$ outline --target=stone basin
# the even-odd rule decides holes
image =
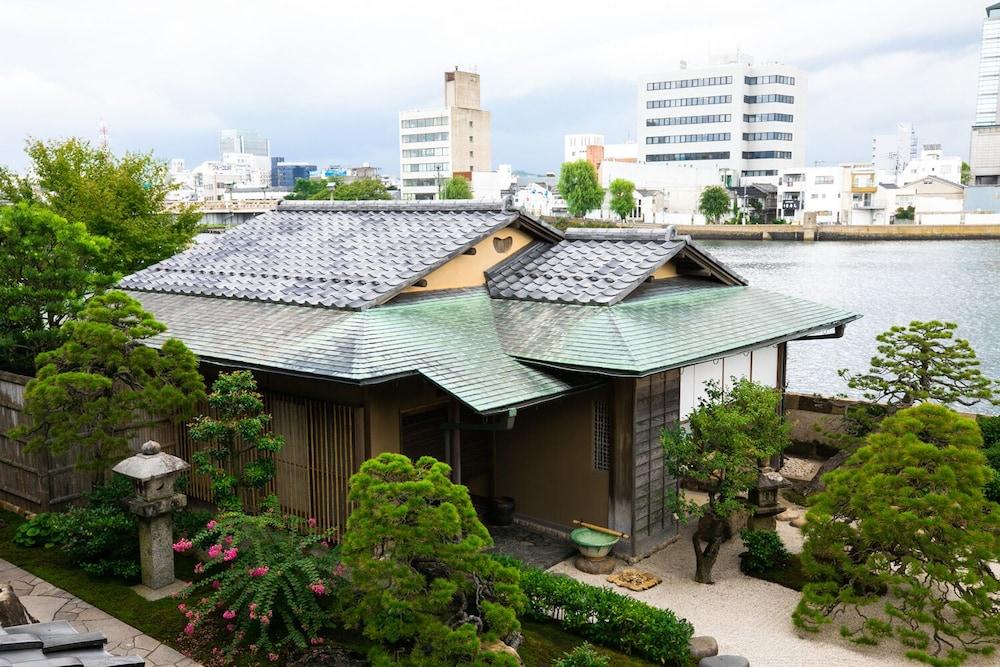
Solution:
[[[600,558],[604,558],[619,541],[620,537],[589,529],[591,528],[581,527],[573,530],[570,534],[570,539],[578,548],[580,552],[584,557],[593,559]]]

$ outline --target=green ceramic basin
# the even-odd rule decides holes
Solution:
[[[619,540],[619,537],[593,530],[589,528],[582,527],[573,530],[570,535],[570,538],[578,548],[580,552],[584,557],[591,558],[601,558],[605,557]]]

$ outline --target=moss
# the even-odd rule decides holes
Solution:
[[[791,554],[788,564],[782,567],[770,568],[756,575],[747,573],[747,576],[750,576],[777,584],[796,591],[801,591],[807,582],[808,583],[802,570],[801,558],[799,554]]]
[[[519,651],[526,667],[548,667],[556,659],[583,643],[582,639],[561,629],[553,623],[545,623],[529,621],[522,621],[522,629],[524,640]],[[621,653],[598,646],[592,645],[597,652],[610,658],[610,667],[647,667],[656,664],[638,657],[627,656]]]

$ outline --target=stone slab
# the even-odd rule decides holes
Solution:
[[[136,593],[145,599],[151,601],[156,601],[173,595],[183,590],[189,583],[176,578],[172,583],[157,589],[153,589],[143,584],[138,584],[131,587]]]

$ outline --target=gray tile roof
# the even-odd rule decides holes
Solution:
[[[429,206],[392,202],[378,203],[282,202],[278,209],[258,217],[226,233],[125,278],[119,285],[132,290],[164,292],[360,310],[386,301],[456,255],[519,217],[517,211],[503,211],[500,204],[444,202]]]
[[[146,662],[139,656],[113,656],[103,649],[107,639],[100,632],[79,633],[65,620],[16,626],[12,626],[0,629],[0,667],[142,667]]]

